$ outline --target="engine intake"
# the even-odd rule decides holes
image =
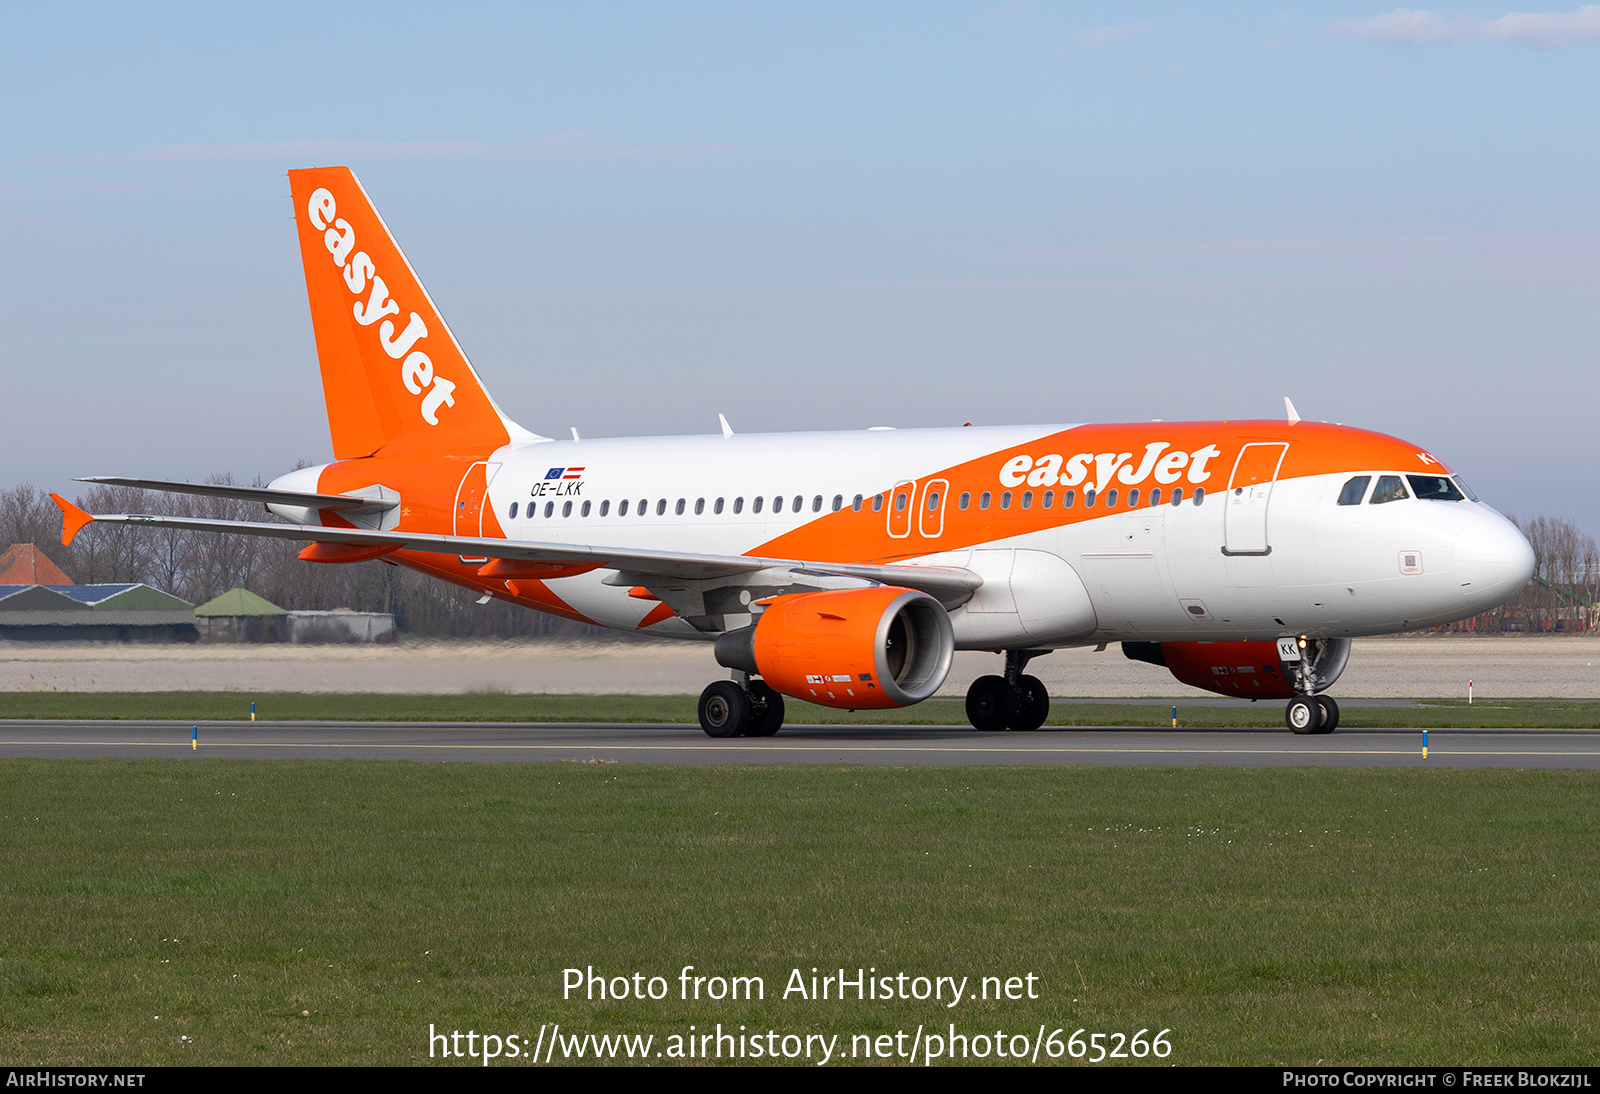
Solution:
[[[949,616],[937,600],[922,592],[889,585],[780,596],[771,602],[755,625],[720,635],[715,646],[716,659],[723,666],[755,674],[780,693],[822,705],[845,709],[883,709],[912,705],[931,697],[946,679],[953,660],[954,638]]]

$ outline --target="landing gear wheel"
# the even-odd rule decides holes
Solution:
[[[698,704],[699,721],[704,732],[714,738],[738,737],[753,723],[752,703],[744,689],[732,681],[722,680],[713,682],[703,691]]]
[[[1293,733],[1302,735],[1318,733],[1325,712],[1316,698],[1307,696],[1297,696],[1290,700],[1286,708],[1285,715],[1287,726]]]
[[[970,687],[966,699],[966,713],[969,721],[975,728],[985,731],[1002,731],[1011,723],[1018,706],[1017,692],[1003,677],[990,675],[977,678]]]
[[[749,694],[754,703],[754,707],[762,711],[757,715],[753,710],[751,722],[744,731],[744,735],[750,737],[769,737],[775,735],[783,724],[785,713],[784,699],[782,695],[761,681],[752,681],[749,685]]]
[[[1010,721],[1011,729],[1021,731],[1035,731],[1043,725],[1049,713],[1050,700],[1046,686],[1036,677],[1024,675],[1019,680],[1024,698]]]
[[[1339,722],[1339,707],[1335,700],[1326,696],[1318,696],[1316,700],[1321,709],[1322,718],[1321,723],[1316,732],[1320,734],[1330,734],[1335,730]]]

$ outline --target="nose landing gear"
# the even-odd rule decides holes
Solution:
[[[1339,706],[1331,697],[1314,694],[1320,682],[1323,687],[1328,682],[1319,677],[1318,668],[1328,644],[1322,640],[1300,638],[1301,656],[1294,669],[1295,688],[1301,693],[1289,701],[1285,711],[1285,722],[1292,733],[1304,735],[1333,733],[1339,722]]]

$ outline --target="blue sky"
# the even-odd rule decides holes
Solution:
[[[1423,10],[1371,5],[955,4],[275,5],[259,12],[204,5],[3,5],[0,48],[0,375],[8,387],[0,479],[62,489],[77,474],[268,475],[329,454],[284,171],[341,162],[355,168],[499,402],[526,427],[552,435],[712,432],[720,410],[742,431],[1022,422],[1276,416],[1287,393],[1305,416],[1390,431],[1435,450],[1503,511],[1568,517],[1600,533],[1589,419],[1596,400],[1600,8],[1528,14],[1482,4]]]

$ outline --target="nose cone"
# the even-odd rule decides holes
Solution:
[[[1462,593],[1474,613],[1489,610],[1502,604],[1523,588],[1531,578],[1534,567],[1533,551],[1527,540],[1508,520],[1486,508],[1473,513],[1473,518],[1456,538],[1456,564]]]

